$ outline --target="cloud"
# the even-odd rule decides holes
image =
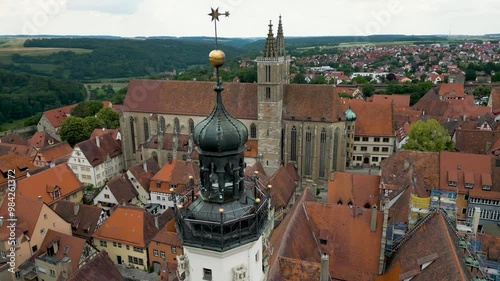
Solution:
[[[125,14],[129,15],[134,14],[138,11],[139,6],[143,0],[67,0],[67,9],[77,11],[95,11],[103,13],[114,14]]]

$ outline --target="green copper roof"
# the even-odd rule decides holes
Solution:
[[[356,119],[356,114],[351,110],[350,105],[349,107],[345,112],[345,116],[347,121],[355,121]]]

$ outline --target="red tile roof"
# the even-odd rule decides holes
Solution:
[[[340,99],[335,92],[335,88],[330,85],[315,85],[293,84],[284,85],[283,114],[283,119],[288,120],[304,120],[334,122],[340,121],[343,117],[343,112],[340,106]],[[271,108],[266,110],[272,110]]]
[[[163,228],[159,230],[152,240],[152,241],[161,243],[173,246],[180,247],[182,246],[181,242],[173,225],[175,221],[175,219],[174,219],[170,221],[172,222],[167,223]]]
[[[104,135],[81,142],[75,145],[75,147],[79,147],[83,154],[93,167],[94,167],[102,163],[106,160],[108,156],[112,158],[116,157],[122,154],[121,142],[116,140],[109,134],[104,134]],[[97,138],[99,138],[99,146],[97,143]]]
[[[97,206],[82,204],[76,204],[72,202],[63,200],[58,203],[54,211],[65,220],[71,224],[73,231],[73,235],[81,237],[90,238],[97,228],[103,210]]]
[[[75,104],[71,105],[46,111],[43,114],[53,126],[55,128],[56,128],[60,127],[61,123],[69,116],[71,111],[78,104]]]
[[[130,202],[130,201],[138,196],[138,192],[132,184],[124,175],[119,175],[108,181],[105,187],[109,189],[119,204]]]
[[[352,110],[357,116],[355,130],[355,134],[361,136],[395,136],[395,130],[393,127],[393,115],[392,104],[388,103],[374,103],[366,102],[363,100],[346,100],[342,105],[343,111],[347,110],[350,104]]]
[[[344,206],[351,202],[353,206],[363,207],[368,204],[367,208],[369,209],[379,205],[379,198],[380,176],[373,175],[355,174],[343,172],[332,172],[333,176],[333,180],[329,177],[328,185],[327,202],[330,203],[337,204],[341,201]]]
[[[439,96],[446,96],[452,93],[454,93],[458,95],[459,96],[465,96],[464,88],[464,84],[454,83],[449,84],[445,83],[444,83],[440,85],[439,90],[438,92]]]
[[[271,236],[271,242],[274,248],[272,257],[270,261],[271,268],[269,277],[273,280],[281,280],[284,273],[279,266],[278,257],[293,259],[316,263],[320,263],[320,253],[327,253],[330,258],[330,274],[334,280],[372,280],[378,275],[382,230],[383,213],[377,212],[376,218],[376,231],[370,231],[371,210],[366,210],[333,204],[314,202],[304,202],[304,194],[297,204]],[[317,236],[327,241],[318,243]]]
[[[388,266],[389,270],[400,263],[401,269],[401,273],[400,278],[404,276],[409,277],[414,276],[413,280],[417,281],[438,280],[449,280],[464,281],[473,279],[463,261],[464,257],[463,251],[458,248],[458,239],[447,224],[442,214],[438,213],[431,218],[410,237],[393,256]],[[432,261],[432,263],[421,270],[421,264]]]
[[[199,179],[199,168],[197,164],[191,161],[176,160],[172,160],[172,162],[164,165],[151,179],[149,188],[151,192],[157,192],[170,193],[170,185],[186,185],[190,182],[189,176],[193,176],[194,183]],[[157,186],[157,182],[161,183],[160,187]]]
[[[60,143],[60,141],[59,141],[48,134],[49,133],[43,132],[36,132],[31,138],[29,141],[30,146],[33,146],[39,148],[45,147],[51,145],[58,143]]]
[[[460,128],[456,130],[456,140],[455,149],[461,152],[471,153],[478,154],[486,154],[497,141],[500,140],[500,131],[494,131],[474,129],[460,129]]]
[[[0,143],[14,144],[19,145],[28,146],[31,144],[20,135],[16,134],[12,134],[10,135],[4,136],[0,138]]]
[[[51,257],[55,259],[60,260],[65,257],[69,257],[71,264],[72,272],[76,271],[81,261],[81,258],[86,242],[84,239],[78,238],[71,235],[64,234],[53,230],[49,229],[37,253],[36,252],[36,256],[39,257],[43,254],[47,254],[47,247],[54,247],[52,244],[57,243],[58,249]],[[54,252],[57,249],[53,248]]]
[[[94,129],[94,131],[92,133],[90,138],[94,138],[97,136],[101,136],[105,134],[110,134],[113,138],[113,139],[117,140],[118,136],[119,132],[120,133],[119,129],[107,129],[104,128],[100,129]]]
[[[44,203],[41,201],[22,196],[17,196],[16,199],[15,216],[17,219],[17,226],[20,230],[27,231],[26,235],[31,238],[37,222]],[[5,218],[9,217],[8,207],[9,200],[4,200],[0,208],[0,214]],[[9,224],[5,223],[0,226],[0,237],[7,239],[9,234],[8,225]]]
[[[274,208],[286,208],[288,203],[289,203],[294,195],[295,195],[296,187],[297,186],[295,182],[284,166],[280,166],[273,175],[270,179],[268,183],[272,185],[271,194],[271,198],[272,198],[271,202]]]
[[[157,234],[158,230],[155,226],[153,215],[139,207],[118,205],[116,209],[112,212],[110,216],[93,235],[94,238],[120,242],[139,247],[146,247],[154,236]]]
[[[142,80],[135,79],[130,81],[127,94],[123,106],[124,111],[134,112],[165,113],[181,115],[198,116],[207,116],[211,111],[215,103],[215,93],[213,89],[213,82],[186,81],[176,81]],[[222,98],[225,106],[229,113],[238,118],[245,119],[257,119],[257,84],[251,83],[224,83],[225,90],[222,94]],[[147,93],[147,98],[140,98],[146,95]]]
[[[393,95],[389,95],[375,94],[372,98],[374,103],[394,103],[395,107],[401,108],[405,107],[409,107],[410,103],[410,95],[399,95],[395,94]]]
[[[20,156],[15,154],[9,154],[0,156],[0,188],[7,184],[8,176],[8,170],[15,170],[15,175],[14,175],[16,179],[21,179],[25,177],[31,171],[35,170],[36,168],[28,157],[24,156]]]
[[[63,200],[68,196],[79,191],[83,190],[83,185],[78,178],[68,166],[68,165],[64,163],[21,180],[17,184],[17,194],[37,200],[41,196],[43,202],[50,206],[59,201]],[[58,187],[60,191],[60,196],[55,198],[53,193]]]
[[[145,163],[141,163],[134,166],[129,169],[130,172],[134,177],[147,192],[149,192],[150,180],[160,169],[159,165],[158,164],[153,158],[150,158],[145,161]],[[144,166],[146,166],[146,170],[145,171]]]
[[[500,190],[496,190],[495,186],[492,187],[491,191],[482,190],[483,181],[481,176],[485,174],[492,176],[491,156],[485,155],[472,154],[455,152],[440,152],[440,188],[444,190],[453,190],[463,194],[472,193],[476,196],[486,198],[494,199]],[[472,189],[465,188],[466,175],[471,175],[467,177],[473,177],[474,185]],[[454,181],[458,182],[456,187],[448,185],[449,181]],[[492,182],[490,178],[488,182]]]
[[[493,113],[498,114],[500,114],[500,88],[493,88],[491,93],[492,105],[492,109]]]
[[[123,281],[125,280],[116,266],[110,258],[105,250],[102,250],[99,254],[68,277],[66,281],[93,281],[97,280],[118,281]]]
[[[63,141],[65,142],[55,144],[38,149],[38,152],[33,160],[34,161],[38,160],[35,158],[40,154],[42,155],[46,162],[51,162],[62,161],[66,162],[69,157],[70,157],[73,150],[67,141]]]

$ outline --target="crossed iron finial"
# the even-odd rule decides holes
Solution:
[[[211,13],[207,14],[212,17],[212,21],[217,20],[215,21],[219,21],[219,16],[225,15],[223,16],[227,17],[231,14],[227,11],[223,13],[218,12],[219,8],[216,8],[215,11],[212,7],[211,9]]]

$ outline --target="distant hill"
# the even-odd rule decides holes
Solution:
[[[11,58],[12,64],[8,65],[0,65],[0,68],[23,72],[30,72],[30,67],[42,65],[49,69],[45,74],[50,76],[63,77],[85,81],[107,78],[117,78],[140,77],[157,74],[165,71],[178,70],[184,70],[194,65],[207,65],[208,54],[214,47],[213,40],[189,39],[132,39],[114,38],[113,40],[96,38],[52,38],[50,39],[29,39],[24,42],[24,48],[71,48],[92,50],[92,52],[79,54],[71,51],[62,51],[43,56],[13,54]],[[242,45],[242,40],[231,40],[232,43],[221,40],[220,45],[227,57],[238,58],[243,51],[234,45]],[[39,68],[32,72],[40,75]]]

